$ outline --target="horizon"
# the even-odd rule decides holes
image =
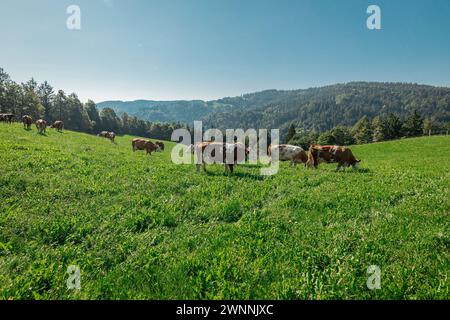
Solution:
[[[229,96],[224,96],[214,99],[210,100],[198,99],[186,99],[164,100],[143,99],[127,100],[107,100],[96,102],[96,104],[104,103],[109,102],[125,102],[123,103],[132,102],[144,101],[159,102],[166,102],[189,101],[197,101],[210,102],[228,98],[233,98],[270,91],[286,92],[287,91],[306,91],[312,89],[318,89],[332,86],[345,85],[356,83],[381,84],[395,84],[412,85],[430,87],[448,89],[450,89],[450,86],[441,86],[422,83],[406,82],[396,82],[374,81],[362,81],[357,80],[353,81],[339,83],[327,84],[321,86],[309,87],[305,88],[287,89],[274,89],[276,88],[269,89],[265,89],[252,92],[243,93],[239,95]]]
[[[0,23],[0,35],[4,41],[4,48],[0,53],[0,59],[6,72],[17,82],[25,82],[33,77],[38,82],[48,81],[55,89],[77,94],[82,101],[92,100],[98,103],[106,101],[135,101],[140,100],[163,101],[197,100],[210,101],[269,90],[287,91],[308,89],[353,82],[386,82],[419,84],[448,88],[450,84],[450,43],[445,40],[450,31],[450,2],[439,0],[432,3],[422,0],[417,1],[353,0],[343,3],[328,0],[314,1],[249,1],[242,3],[236,0],[205,2],[200,0],[144,1],[97,0],[30,1],[24,0],[5,0],[0,3],[0,10],[4,17]],[[366,11],[372,3],[381,8],[381,30],[369,30],[365,24],[369,16]],[[81,11],[81,30],[69,30],[65,22],[70,16],[66,10],[72,5],[78,5]]]

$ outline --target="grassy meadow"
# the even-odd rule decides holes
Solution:
[[[315,171],[283,163],[278,174],[270,177],[260,177],[258,167],[247,165],[237,166],[234,176],[226,177],[223,166],[208,166],[208,173],[196,173],[194,165],[173,165],[170,159],[170,142],[165,152],[148,156],[143,152],[131,152],[131,136],[116,137],[116,145],[99,137],[68,131],[61,133],[49,129],[46,136],[38,135],[36,129],[25,131],[20,124],[9,125],[0,123],[0,299],[445,299],[449,299],[450,243],[450,136],[439,136],[410,139],[351,147],[354,153],[362,162],[358,171],[334,172],[336,165],[322,165]],[[78,265],[81,270],[81,290],[68,290],[66,285],[68,265]],[[370,264],[381,267],[381,290],[369,290],[366,285]]]

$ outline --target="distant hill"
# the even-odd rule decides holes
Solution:
[[[279,102],[287,98],[292,95],[294,91],[288,91],[269,90],[250,94],[246,94],[239,97],[229,97],[212,101],[193,100],[161,101],[146,100],[126,101],[107,101],[96,104],[99,109],[110,108],[120,115],[126,112],[130,115],[133,115],[143,119],[155,122],[176,122],[191,123],[196,120],[204,120],[208,116],[217,113],[228,113],[238,109],[242,109],[258,107],[266,104]]]
[[[450,122],[450,88],[413,84],[399,83],[352,82],[345,84],[339,84],[318,88],[284,91],[270,90],[212,101],[150,101],[142,100],[130,102],[112,101],[103,102],[98,104],[99,108],[112,107],[118,114],[125,112],[151,121],[172,122],[176,121],[190,123],[194,120],[203,120],[206,127],[229,128],[281,128],[283,133],[292,122],[299,128],[307,129],[314,129],[320,132],[327,130],[337,125],[352,125],[365,115],[372,118],[378,115],[386,115],[392,112],[403,118],[415,109],[423,116],[432,117],[434,121],[443,123]]]
[[[180,122],[189,123],[195,120],[200,119],[215,111],[219,106],[199,100],[189,101],[162,101],[139,100],[130,102],[118,101],[108,101],[97,104],[98,109],[102,109],[108,107],[113,109],[119,116],[125,112],[143,119],[155,122]]]

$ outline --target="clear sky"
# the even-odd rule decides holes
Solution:
[[[450,86],[450,0],[444,0],[291,0],[25,0],[0,0],[0,64],[15,81],[22,82],[34,76],[37,81],[48,80],[55,88],[77,93],[82,100],[90,98],[96,101],[145,99],[162,100],[185,99],[212,99],[269,89],[293,89],[352,81],[398,81]],[[367,30],[367,8],[371,3],[380,6],[382,14],[382,30]],[[67,7],[74,4],[81,8],[81,30],[73,31],[66,29]]]

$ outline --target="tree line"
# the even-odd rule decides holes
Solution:
[[[448,134],[450,127],[450,122],[445,125],[434,121],[429,117],[422,117],[416,109],[411,114],[404,119],[393,113],[386,116],[376,116],[372,119],[364,115],[354,126],[347,126],[339,125],[329,130],[319,133],[314,130],[307,131],[303,129],[297,129],[294,124],[291,124],[284,140],[290,144],[301,146],[306,149],[313,143],[317,143],[323,145],[343,145],[364,144],[410,137],[417,137],[425,135],[442,134]]]
[[[173,130],[181,128],[188,128],[186,125],[178,123],[168,123],[150,122],[124,113],[118,116],[112,108],[104,108],[99,112],[95,103],[91,100],[85,103],[81,102],[75,93],[67,94],[62,90],[57,91],[46,81],[40,84],[33,79],[21,84],[14,82],[4,70],[0,67],[0,113],[10,113],[14,114],[16,120],[20,120],[25,114],[31,116],[34,120],[43,119],[50,123],[59,120],[63,120],[65,128],[71,130],[95,134],[101,131],[112,131],[118,134],[127,134],[146,137],[163,140],[170,140]]]
[[[230,98],[226,102],[237,106],[227,110],[216,112],[207,116],[204,121],[205,125],[221,129],[234,128],[258,128],[279,128],[282,137],[286,136],[290,125],[294,124],[295,128],[307,131],[314,131],[320,134],[337,126],[344,126],[351,127],[360,119],[365,116],[372,120],[377,116],[384,118],[392,113],[403,119],[407,117],[415,110],[424,117],[430,118],[434,125],[442,126],[450,121],[450,88],[404,83],[354,82],[309,89],[289,91],[268,91],[244,97]]]

